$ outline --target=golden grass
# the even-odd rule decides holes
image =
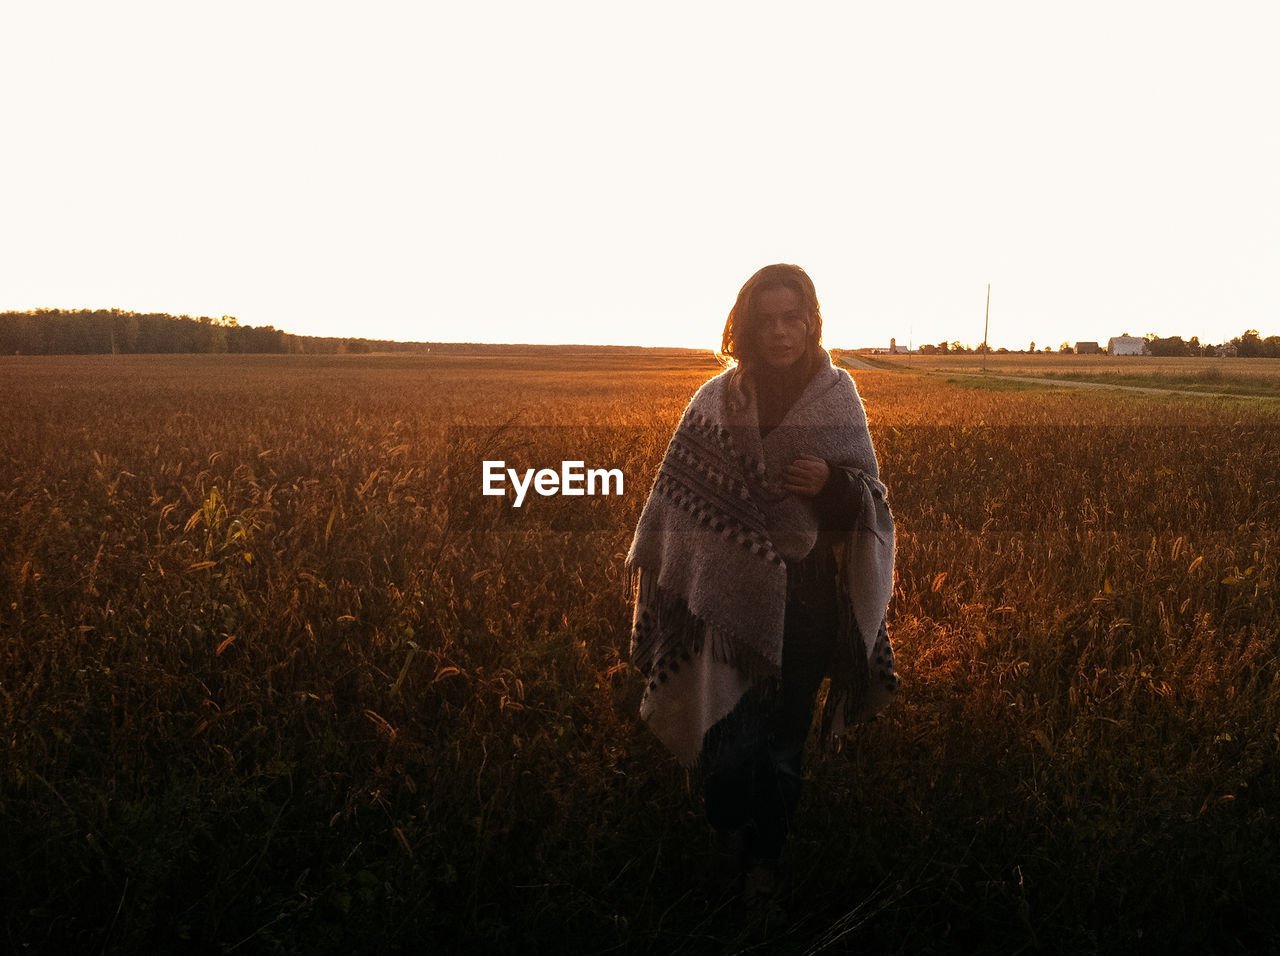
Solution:
[[[709,355],[645,352],[557,353],[532,349],[495,356],[46,358],[0,360],[0,675],[2,895],[10,948],[170,950],[197,939],[203,949],[326,952],[439,949],[684,952],[742,948],[743,920],[697,895],[706,830],[671,761],[636,720],[637,676],[629,669],[621,558],[671,429],[691,392],[719,367]],[[906,686],[901,702],[839,753],[816,754],[790,854],[792,925],[771,931],[773,950],[806,952],[837,939],[875,952],[1259,948],[1275,937],[1280,670],[1277,664],[1280,435],[1269,402],[974,388],[965,379],[887,371],[857,372],[899,527],[898,581],[890,621]],[[593,464],[624,466],[627,494],[589,502],[547,499],[519,512],[478,492],[478,461],[490,454],[529,464],[573,450]]]

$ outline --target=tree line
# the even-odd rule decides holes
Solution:
[[[1145,337],[1147,354],[1154,356],[1175,357],[1210,357],[1230,354],[1240,357],[1257,357],[1280,358],[1280,336],[1273,335],[1262,338],[1257,330],[1248,330],[1220,345],[1202,344],[1196,335],[1185,341],[1181,336],[1161,337],[1148,333]],[[983,353],[984,346],[971,347],[958,341],[921,345],[918,351],[924,354],[961,353]],[[1054,351],[1048,344],[1038,351],[1036,342],[1032,341],[1027,350],[1015,350],[1021,354]],[[1062,353],[1074,353],[1071,343],[1062,342],[1055,351]],[[1002,347],[986,349],[991,354],[1010,354],[1011,350]],[[1100,347],[1104,352],[1107,346],[1103,342]]]
[[[1204,355],[1221,354],[1224,346],[1235,347],[1237,357],[1257,357],[1280,358],[1280,336],[1273,335],[1262,338],[1256,330],[1249,330],[1219,346],[1202,345],[1195,336],[1185,341],[1179,336],[1163,338],[1152,335],[1146,336],[1148,353],[1153,356],[1192,357]]]
[[[426,347],[418,343],[400,343],[354,338],[337,338],[293,335],[270,326],[241,326],[235,317],[225,315],[218,318],[111,310],[40,309],[22,312],[0,312],[0,354],[178,354],[182,353],[297,354],[367,353],[373,351],[415,351]]]

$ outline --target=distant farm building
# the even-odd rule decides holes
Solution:
[[[1148,352],[1146,340],[1142,338],[1134,337],[1127,335],[1109,338],[1107,352],[1111,355],[1146,355]]]
[[[1074,351],[1079,355],[1087,355],[1102,354],[1103,351],[1098,342],[1094,341],[1082,341],[1076,343]]]

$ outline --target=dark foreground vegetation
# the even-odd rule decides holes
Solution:
[[[899,524],[899,580],[891,620],[905,685],[902,700],[838,752],[815,753],[788,862],[787,919],[764,925],[706,890],[707,830],[678,770],[635,718],[639,678],[628,666],[622,553],[677,414],[711,363],[670,356],[545,357],[486,361],[445,358],[0,359],[0,907],[4,948],[16,952],[734,952],[761,944],[760,952],[1261,952],[1278,946],[1280,882],[1280,587],[1280,431],[1266,406],[1244,402],[978,391],[892,371],[858,372]],[[570,455],[625,469],[628,493],[612,499],[540,499],[520,511],[479,493],[478,462],[491,456],[530,466]]]

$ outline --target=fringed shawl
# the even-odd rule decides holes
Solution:
[[[780,675],[787,588],[787,561],[800,561],[818,544],[820,527],[812,501],[784,490],[781,470],[803,453],[820,457],[847,471],[862,489],[858,524],[835,547],[839,570],[840,633],[830,669],[832,682],[823,717],[823,728],[838,736],[854,721],[870,719],[894,696],[897,687],[884,622],[893,584],[894,540],[893,524],[860,398],[848,373],[825,362],[780,423],[761,440],[754,394],[745,376],[732,369],[703,384],[686,409],[671,440],[642,513],[626,563],[633,590],[632,660],[648,678],[640,713],[663,743],[687,766],[699,762],[707,732],[731,712],[748,691]]]

